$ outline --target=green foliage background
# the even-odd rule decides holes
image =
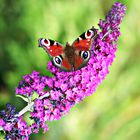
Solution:
[[[65,44],[66,40],[71,42],[74,40],[83,32],[88,29],[89,29],[93,24],[96,28],[100,18],[104,19],[106,14],[116,0],[41,0],[24,0],[26,1],[18,0],[0,0],[0,109],[5,108],[5,104],[9,102],[16,106],[17,110],[21,110],[25,105],[23,101],[15,96],[15,87],[17,86],[23,75],[30,73],[34,70],[40,71],[43,75],[50,75],[49,71],[46,70],[46,66],[49,59],[47,54],[41,49],[37,47],[39,37],[44,37],[53,39]],[[37,140],[57,140],[116,140],[140,140],[140,69],[140,48],[139,44],[140,34],[140,27],[139,29],[140,21],[139,19],[140,15],[140,10],[139,6],[140,2],[119,0],[127,6],[127,13],[121,25],[121,36],[118,43],[118,49],[115,61],[110,69],[110,73],[98,88],[96,92],[92,96],[88,97],[82,102],[73,108],[68,115],[62,117],[60,121],[56,121],[49,123],[50,129],[45,135],[40,130],[40,134],[33,134],[30,139]]]

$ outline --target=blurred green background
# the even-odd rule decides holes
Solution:
[[[38,0],[30,0],[26,1],[20,0],[0,0],[0,109],[5,108],[6,103],[9,102],[17,107],[17,110],[22,109],[25,105],[21,99],[15,96],[15,87],[17,86],[23,75],[30,73],[34,70],[40,71],[43,75],[48,75],[49,73],[46,69],[46,65],[49,59],[47,54],[41,49],[37,47],[38,42],[38,38],[43,37],[54,39],[64,44],[67,41],[73,42],[80,34],[88,29],[89,29],[93,24],[96,28],[100,18],[104,19],[106,14],[116,0]],[[121,36],[118,42],[118,49],[114,63],[110,69],[110,73],[98,88],[96,92],[91,96],[87,97],[84,101],[74,107],[69,114],[61,118],[61,120],[49,123],[50,130],[45,134],[41,133],[31,135],[30,139],[37,140],[90,140],[140,140],[140,49],[139,45],[140,33],[140,7],[139,9],[140,2],[119,0],[127,6],[127,13],[121,25]]]

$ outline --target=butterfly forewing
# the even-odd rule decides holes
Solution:
[[[77,49],[82,50],[90,50],[91,48],[91,43],[94,38],[97,34],[97,28],[96,30],[93,26],[92,28],[88,30],[79,36],[79,38],[78,38],[73,42],[72,46]]]
[[[59,43],[55,41],[48,39],[41,38],[40,40],[39,38],[39,46],[41,47],[46,51],[47,51],[50,56],[53,57],[61,55],[63,53],[64,49],[63,45],[62,45]]]

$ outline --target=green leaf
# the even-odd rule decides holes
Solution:
[[[21,95],[16,95],[16,96],[21,98],[26,102],[30,101],[28,99],[28,98]]]

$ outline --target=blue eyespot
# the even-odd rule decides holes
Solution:
[[[57,56],[53,58],[53,61],[56,66],[60,67],[62,62],[62,60],[61,56]]]
[[[84,60],[88,60],[90,57],[90,52],[88,51],[83,51],[81,52],[81,56]]]

